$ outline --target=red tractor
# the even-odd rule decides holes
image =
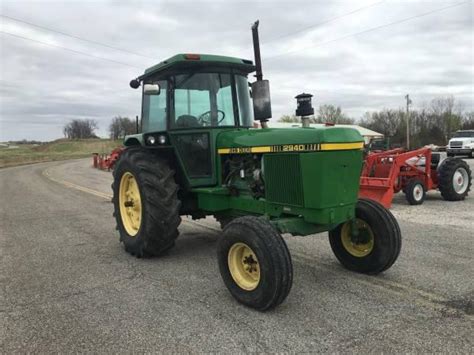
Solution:
[[[408,202],[412,205],[422,204],[428,190],[439,189],[444,199],[450,201],[464,200],[471,188],[471,171],[468,164],[461,159],[447,158],[440,163],[440,154],[431,152],[430,148],[423,148],[411,151],[405,151],[399,148],[383,152],[368,154],[361,175],[359,196],[369,198],[382,203],[385,207],[390,208],[394,194],[403,191]]]

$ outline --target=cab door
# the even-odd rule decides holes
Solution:
[[[170,138],[184,169],[189,183],[191,187],[206,186],[212,186],[216,184],[215,168],[215,145],[214,132],[211,130],[183,130],[181,131],[170,131]]]
[[[215,73],[194,73],[175,76],[172,82],[172,90],[170,107],[169,133],[185,171],[191,187],[206,186],[213,186],[217,183],[216,172],[216,136],[221,129],[225,127],[234,128],[236,124],[233,100],[234,94],[232,74]]]

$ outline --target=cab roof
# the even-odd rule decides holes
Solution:
[[[137,79],[142,80],[150,76],[158,74],[166,74],[184,69],[201,68],[209,67],[212,68],[232,68],[247,74],[256,71],[252,61],[240,58],[206,54],[177,54],[145,70],[144,74]]]

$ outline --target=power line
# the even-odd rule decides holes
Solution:
[[[45,30],[59,34],[86,42],[101,46],[118,51],[142,57],[156,60],[156,58],[135,52],[125,49],[113,46],[85,38],[74,35],[40,25],[30,22],[16,18],[6,15],[0,14],[0,16],[14,21]]]
[[[386,1],[387,0],[383,0],[376,3],[375,3],[359,8],[352,11],[330,19],[311,25],[301,28],[295,31],[278,36],[262,42],[262,44],[263,44],[274,41],[294,35],[308,30],[337,20],[351,15],[369,8],[373,7],[382,3]]]
[[[126,63],[98,56],[93,55],[88,53],[72,49],[49,43],[22,36],[8,32],[0,30],[0,33],[4,34],[21,39],[30,41],[57,48],[77,54],[107,61],[122,65],[139,69],[143,69],[136,66],[131,65]]]
[[[399,20],[386,24],[367,29],[356,33],[354,33],[331,40],[313,45],[295,50],[272,56],[265,58],[266,61],[271,60],[294,53],[312,48],[317,47],[335,42],[341,40],[356,36],[370,32],[372,32],[383,28],[402,23],[418,18],[430,15],[434,13],[442,11],[465,4],[471,1],[464,1],[466,2],[457,3],[452,5],[437,9],[410,17]]]

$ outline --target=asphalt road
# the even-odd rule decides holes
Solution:
[[[162,258],[137,259],[125,253],[116,234],[110,199],[111,174],[90,168],[89,159],[31,165],[0,170],[0,279],[0,352],[157,352],[309,352],[453,352],[472,353],[474,349],[474,265],[474,195],[462,202],[444,202],[438,192],[432,192],[423,206],[408,206],[402,195],[397,197],[392,210],[400,224],[404,238],[402,251],[397,263],[384,274],[374,277],[351,273],[342,268],[331,253],[326,233],[309,237],[286,237],[293,259],[295,277],[292,290],[285,303],[272,312],[260,313],[239,305],[229,294],[220,278],[215,256],[216,241],[219,237],[219,227],[212,218],[195,222],[184,220],[180,228],[181,235],[175,248]]]

